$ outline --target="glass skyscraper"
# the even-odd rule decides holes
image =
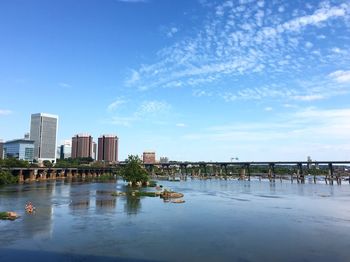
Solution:
[[[56,161],[57,136],[58,116],[49,114],[41,113],[33,114],[32,113],[31,118],[30,139],[34,141],[34,158],[40,162],[46,160],[52,161]]]

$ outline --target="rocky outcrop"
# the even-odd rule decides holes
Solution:
[[[166,191],[162,192],[160,196],[163,198],[182,198],[184,195],[181,193],[173,192]]]

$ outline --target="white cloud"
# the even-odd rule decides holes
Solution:
[[[339,70],[332,73],[328,75],[337,82],[340,83],[350,83],[350,70],[347,71]]]
[[[64,88],[68,88],[73,87],[71,85],[63,82],[57,84],[59,85],[59,86]]]
[[[273,108],[271,107],[265,107],[264,110],[267,111],[273,111]]]
[[[107,110],[109,111],[113,111],[117,109],[119,107],[127,102],[127,101],[122,98],[119,98],[115,100],[115,101],[108,105]]]
[[[142,103],[137,112],[138,115],[145,115],[161,113],[167,112],[171,107],[170,104],[167,103],[163,101],[157,101],[153,100],[155,101],[146,101]]]
[[[0,117],[2,115],[3,116],[12,114],[12,111],[10,110],[4,109],[0,109]]]
[[[321,100],[326,98],[326,96],[321,94],[312,94],[310,95],[300,95],[294,96],[295,101],[296,100],[303,101],[308,101]]]
[[[282,24],[283,29],[288,30],[294,31],[298,31],[306,26],[311,25],[317,25],[320,23],[332,18],[342,17],[346,15],[347,11],[348,5],[344,6],[340,5],[342,6],[337,6],[325,8],[321,8],[315,11],[314,14],[306,16],[299,17],[295,19]]]
[[[178,32],[178,28],[174,27],[172,27],[167,34],[167,37],[171,38],[172,37]]]
[[[308,48],[312,48],[313,46],[313,44],[312,43],[307,41],[305,44],[305,47]]]
[[[130,78],[125,81],[125,83],[127,86],[131,86],[136,84],[140,79],[140,75],[139,72],[138,72],[134,70],[130,70],[132,71],[131,74]]]
[[[122,126],[127,127],[131,126],[132,123],[138,119],[134,117],[135,116],[129,117],[115,116],[109,121],[108,121],[110,124]]]
[[[177,123],[176,126],[179,127],[186,127],[186,124],[182,123]]]
[[[214,82],[223,79],[238,79],[245,76],[267,73],[271,74],[284,72],[289,74],[293,72],[302,72],[312,59],[318,59],[317,64],[339,62],[339,57],[332,56],[331,53],[336,54],[330,48],[319,51],[315,50],[311,39],[306,41],[305,29],[314,34],[316,39],[319,26],[328,26],[335,21],[339,24],[349,18],[350,8],[349,4],[332,5],[310,6],[310,16],[303,10],[297,10],[294,18],[287,20],[285,13],[271,9],[270,1],[242,1],[238,4],[231,1],[226,1],[212,8],[212,16],[208,15],[201,29],[193,32],[193,36],[176,42],[172,45],[162,49],[158,52],[154,63],[142,65],[135,71],[126,83],[142,90],[160,87],[193,87]],[[312,54],[306,60],[304,53]],[[177,31],[177,27],[172,27],[173,32]],[[347,58],[344,54],[342,58],[345,62]]]
[[[204,90],[197,89],[193,91],[192,94],[193,96],[197,97],[208,96],[212,96],[212,93]]]
[[[150,122],[150,121],[154,124],[159,125],[163,125],[167,123],[159,119],[159,116],[166,116],[170,111],[171,105],[164,101],[158,101],[154,100],[152,101],[144,101],[138,105],[135,105],[136,110],[120,116],[120,112],[114,115],[108,120],[105,121],[110,124],[123,126],[128,127],[132,125],[133,123],[145,121]],[[107,108],[111,113],[115,111],[120,106],[128,102],[122,98],[118,98],[117,100],[110,104]]]

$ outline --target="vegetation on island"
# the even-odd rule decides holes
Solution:
[[[8,212],[0,212],[0,220],[4,220],[8,218]]]
[[[145,185],[149,180],[149,176],[147,171],[143,167],[141,159],[136,155],[129,155],[127,161],[126,159],[126,164],[121,171],[121,174],[124,180],[128,182],[133,186],[135,186],[139,184]]]
[[[16,214],[18,213],[12,212],[0,212],[0,220],[14,220],[18,218],[20,217]]]

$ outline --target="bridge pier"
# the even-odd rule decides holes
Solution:
[[[304,183],[304,176],[302,167],[302,163],[298,163],[297,166],[297,180],[299,184],[299,180],[302,182],[300,183]]]
[[[50,174],[49,175],[51,180],[55,180],[56,178],[56,171],[55,170],[51,170]]]
[[[22,184],[24,182],[24,178],[23,171],[21,168],[19,171],[18,178],[18,182]]]
[[[63,179],[64,177],[64,170],[57,170],[56,177],[56,179]]]
[[[228,175],[227,168],[227,164],[224,164],[225,174],[227,177]]]
[[[30,170],[29,177],[29,181],[32,182],[36,180],[35,174],[34,170]]]
[[[330,183],[333,184],[334,175],[334,171],[332,163],[329,163],[328,165],[329,171],[328,169],[328,174],[330,178]]]
[[[275,168],[274,170],[275,165],[274,163],[270,163],[269,166],[268,176],[271,181],[271,178],[275,179]]]

